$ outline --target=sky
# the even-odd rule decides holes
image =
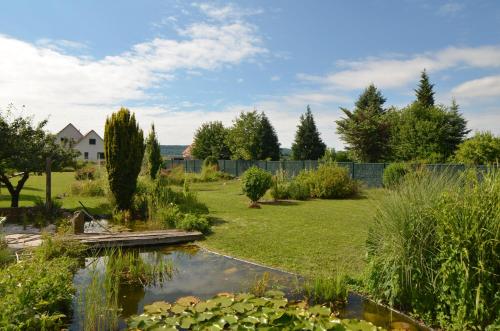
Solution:
[[[341,107],[352,108],[356,99],[367,85],[374,83],[387,99],[386,106],[402,107],[414,100],[414,93],[421,71],[425,68],[435,86],[436,102],[449,105],[454,97],[473,131],[488,130],[500,135],[500,0],[393,0],[351,1],[261,0],[234,2],[194,2],[174,0],[108,1],[19,0],[2,2],[0,13],[0,110],[12,103],[19,112],[33,115],[36,120],[49,119],[47,128],[55,133],[71,122],[85,133],[93,128],[102,135],[106,117],[123,106],[133,111],[145,132],[154,122],[161,144],[191,144],[195,130],[204,122],[219,120],[229,126],[241,111],[265,111],[274,126],[283,147],[291,147],[300,116],[310,104],[323,140],[328,146],[343,149],[343,144],[336,132],[335,121],[342,117]]]

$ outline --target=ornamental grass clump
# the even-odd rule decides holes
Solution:
[[[499,324],[500,298],[500,230],[500,172],[491,169],[484,175],[474,171],[461,174],[452,174],[448,172],[436,173],[421,171],[407,175],[405,181],[391,192],[381,205],[375,219],[375,225],[370,229],[367,243],[368,257],[367,287],[373,296],[414,314],[430,325],[435,325],[448,330],[487,329]]]
[[[272,175],[268,172],[257,167],[253,166],[246,170],[242,177],[242,188],[243,192],[251,201],[250,208],[259,208],[258,202],[260,198],[264,196],[268,189],[270,189],[272,185]]]

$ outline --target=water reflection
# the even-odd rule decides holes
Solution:
[[[137,284],[121,284],[118,293],[118,304],[121,309],[119,326],[123,329],[126,325],[124,319],[132,315],[141,313],[145,305],[161,300],[173,302],[180,297],[193,295],[202,299],[207,299],[221,292],[236,292],[247,291],[264,273],[268,273],[272,283],[287,294],[290,299],[298,298],[297,289],[297,277],[291,274],[286,273],[233,259],[212,253],[193,245],[183,245],[149,249],[136,250],[139,257],[146,263],[154,265],[161,261],[172,261],[175,270],[171,278],[148,286],[141,286]],[[341,311],[341,317],[365,319],[390,330],[392,322],[403,322],[406,324],[392,325],[399,327],[408,326],[400,330],[421,330],[418,326],[412,324],[403,317],[393,313],[383,307],[379,306],[356,295],[350,293],[348,305]],[[82,288],[88,285],[91,279],[91,270],[82,267],[75,276],[74,282],[77,287]],[[77,306],[79,301],[77,296],[74,304],[76,315],[69,330],[80,330],[82,317],[79,315]],[[97,270],[104,273],[105,269],[105,258],[101,257],[96,266]],[[88,258],[85,265],[89,265],[92,258]]]

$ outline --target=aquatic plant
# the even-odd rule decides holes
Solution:
[[[367,281],[367,287],[373,296],[418,315],[429,324],[436,324],[448,330],[481,329],[500,324],[500,296],[500,276],[498,272],[500,257],[500,172],[491,168],[487,174],[481,174],[474,171],[458,174],[430,172],[426,171],[407,175],[405,181],[388,195],[381,205],[373,226],[370,230],[367,244],[369,261]]]
[[[348,290],[348,279],[347,275],[341,272],[335,272],[328,275],[321,275],[305,280],[303,284],[303,292],[308,302],[319,304],[317,303],[323,304],[327,303],[335,307],[343,305],[347,302]]]
[[[201,301],[194,297],[186,297],[178,299],[175,303],[157,302],[144,307],[144,314],[132,317],[128,322],[129,330],[150,330],[159,329],[182,330],[186,329],[193,330],[251,329],[292,330],[349,330],[374,331],[383,329],[365,321],[353,320],[341,320],[334,316],[329,307],[318,305],[310,307],[304,302],[289,302],[284,296],[282,292],[276,291],[268,291],[263,298],[246,293],[233,295],[228,293],[220,294],[209,300]]]

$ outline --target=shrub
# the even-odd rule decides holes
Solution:
[[[287,199],[290,197],[289,194],[289,189],[290,183],[287,177],[287,175],[286,171],[279,169],[273,177],[272,180],[272,185],[270,191],[271,197],[276,200],[283,199]]]
[[[203,216],[192,214],[184,214],[183,218],[178,219],[176,223],[176,228],[182,229],[188,231],[199,231],[203,233],[208,233],[210,229],[210,224],[207,218]]]
[[[266,171],[254,166],[246,170],[242,177],[242,189],[245,194],[251,201],[254,206],[258,201],[266,192],[270,188],[272,184],[272,175]]]
[[[207,157],[206,157],[203,162],[203,167],[211,167],[216,169],[214,170],[219,170],[219,166],[217,157],[211,155]]]
[[[321,164],[317,170],[310,170],[303,171],[297,176],[296,180],[304,185],[308,185],[310,192],[310,196],[313,198],[327,199],[346,198],[357,195],[359,191],[359,183],[350,178],[348,170],[333,163],[328,163],[326,164]]]
[[[310,198],[311,194],[309,185],[305,182],[298,180],[293,180],[288,186],[288,195],[290,199],[297,200],[306,200]]]
[[[104,196],[106,195],[105,182],[98,180],[82,180],[71,183],[71,195],[90,196],[88,197]]]
[[[96,178],[96,174],[97,170],[95,166],[90,164],[89,164],[77,169],[75,173],[75,179],[78,180],[92,180]]]
[[[185,170],[183,165],[177,165],[171,169],[165,170],[161,172],[161,177],[163,177],[167,182],[167,184],[174,185],[183,185],[184,182],[186,178]]]
[[[401,183],[404,178],[408,173],[410,169],[408,165],[404,163],[391,163],[384,169],[383,176],[383,183],[384,187],[389,188],[393,188]]]
[[[459,175],[427,172],[412,174],[384,200],[375,219],[375,225],[370,229],[367,243],[369,264],[368,268],[367,287],[374,297],[413,312],[429,324],[437,324],[442,328],[451,330],[482,329],[499,322],[498,314],[500,283],[498,279],[500,243],[500,173],[492,170],[480,179],[476,172]]]

